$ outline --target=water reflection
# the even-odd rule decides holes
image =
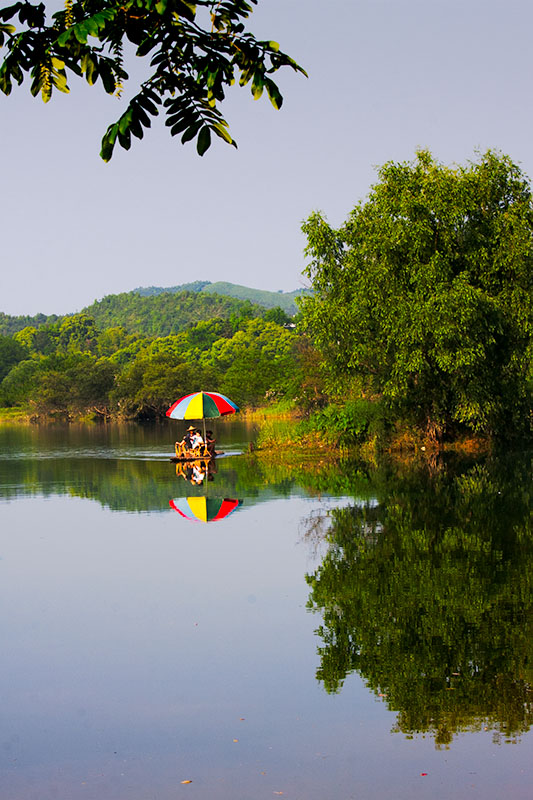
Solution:
[[[440,469],[383,467],[374,472],[373,480],[378,501],[332,510],[327,538],[328,549],[318,569],[306,577],[311,590],[307,607],[321,614],[318,679],[329,693],[339,692],[348,673],[358,670],[372,690],[398,715],[396,729],[408,735],[430,733],[438,747],[448,745],[459,731],[492,730],[496,741],[513,740],[531,727],[533,719],[533,545],[530,458],[492,460],[462,468],[440,465]],[[318,524],[313,519],[310,526],[312,533]]]
[[[223,458],[198,465],[198,475],[190,464],[172,464],[164,448],[169,434],[163,429],[125,429],[81,432],[37,431],[22,428],[0,432],[0,500],[30,495],[67,495],[97,500],[101,505],[116,511],[174,511],[189,519],[219,520],[240,507],[283,497],[328,495],[347,498],[345,506],[333,509],[327,518],[316,510],[306,523],[305,538],[314,548],[320,564],[307,578],[310,589],[308,608],[321,615],[318,679],[328,693],[339,693],[348,674],[357,671],[397,716],[396,729],[409,736],[419,732],[431,735],[439,747],[448,745],[459,731],[490,729],[498,741],[512,740],[531,727],[533,708],[533,553],[531,463],[530,456],[404,465],[383,461],[378,466],[354,460],[334,463],[311,461],[288,465],[250,455]],[[247,431],[226,438],[224,450],[238,452]]]
[[[531,529],[531,462],[526,458],[501,458],[404,466],[387,462],[305,460],[285,464],[262,453],[217,458],[213,479],[195,485],[170,462],[169,431],[155,427],[138,429],[0,430],[0,482],[3,673],[2,767],[4,798],[53,796],[59,800],[92,797],[175,797],[177,782],[191,777],[194,797],[245,799],[281,793],[315,800],[332,795],[402,800],[472,796],[473,777],[484,798],[530,797],[528,736],[520,747],[492,748],[490,740],[513,741],[531,726],[533,537]],[[224,451],[242,451],[248,432],[223,426]],[[445,754],[413,734],[424,733],[444,749],[459,731],[475,731]],[[182,517],[222,523],[199,530]],[[390,735],[391,725],[404,736]]]
[[[184,479],[194,485],[199,485],[203,484],[205,480],[213,481],[214,475],[218,470],[215,458],[207,460],[201,460],[176,462],[176,475]]]
[[[254,436],[253,427],[239,423],[217,426],[217,438],[226,454],[222,457],[197,464],[171,464],[172,450],[168,443],[170,432],[165,426],[103,426],[82,428],[59,426],[38,427],[34,426],[0,426],[0,501],[26,497],[64,495],[91,499],[114,511],[143,512],[168,512],[170,498],[198,494],[218,497],[245,498],[248,505],[281,497],[307,494],[306,471],[292,471],[278,465],[262,465],[252,456],[242,455],[246,442]],[[310,492],[321,491],[312,487]]]
[[[199,497],[195,496],[193,497],[179,498],[170,500],[170,506],[182,517],[190,521],[207,523],[218,521],[230,515],[242,505],[242,501],[237,499]]]

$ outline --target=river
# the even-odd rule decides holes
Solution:
[[[257,800],[279,796],[292,800],[410,800],[414,798],[530,798],[532,779],[533,584],[532,459],[528,453],[368,464],[351,459],[334,464],[309,459],[286,466],[246,452],[255,432],[252,425],[219,422],[214,430],[223,455],[208,474],[183,470],[168,460],[179,425],[0,426],[0,630],[1,641],[0,794],[3,800]]]

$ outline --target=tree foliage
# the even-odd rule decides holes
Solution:
[[[23,407],[38,415],[74,416],[85,413],[132,418],[160,417],[177,397],[201,389],[217,389],[227,394],[240,405],[255,405],[284,397],[294,392],[294,376],[297,372],[296,333],[275,322],[247,316],[201,320],[176,334],[149,337],[130,333],[121,325],[100,330],[93,317],[83,312],[37,329],[29,325],[12,338],[0,337],[0,405]],[[160,298],[143,298],[156,301]]]
[[[9,337],[0,336],[0,382],[18,362],[22,361],[27,355],[27,349],[19,342],[15,341]]]
[[[286,321],[281,309],[267,309],[263,306],[254,304],[249,301],[221,295],[183,290],[175,293],[168,292],[142,296],[136,291],[108,295],[85,308],[81,313],[93,319],[100,331],[115,327],[124,328],[128,333],[149,336],[164,336],[182,331],[201,321],[208,321],[215,318],[241,319],[262,316],[282,322]],[[15,334],[18,341],[21,341],[19,334],[25,328],[25,335],[37,336],[37,332],[44,327],[51,334],[56,328],[53,323],[62,324],[65,320],[78,315],[69,315],[62,317],[39,314],[34,316],[12,316],[0,313],[0,335],[9,336]]]
[[[303,69],[273,41],[258,40],[246,27],[245,23],[257,0],[100,0],[65,0],[64,8],[48,18],[45,4],[18,0],[0,10],[0,46],[6,45],[7,53],[0,67],[0,89],[9,96],[14,83],[21,85],[27,73],[31,79],[30,92],[48,102],[54,91],[69,92],[68,74],[84,77],[89,85],[100,84],[108,94],[121,95],[128,77],[124,63],[124,54],[132,44],[136,55],[149,63],[150,74],[140,85],[117,121],[110,125],[102,140],[101,158],[109,162],[117,142],[125,149],[130,149],[132,136],[142,139],[153,118],[163,111],[172,136],[180,135],[182,143],[196,139],[197,152],[202,156],[209,147],[212,133],[231,145],[236,145],[219,108],[227,90],[237,80],[241,87],[248,85],[255,100],[265,91],[276,110],[282,106],[282,96],[271,75],[286,66],[305,74]]]
[[[145,297],[133,292],[109,295],[87,307],[84,312],[94,318],[98,326],[103,329],[114,326],[122,326],[130,333],[138,333],[148,336],[163,336],[178,333],[199,322],[221,317],[238,319],[265,315],[266,309],[248,302],[225,296],[184,291],[173,294],[169,293]]]
[[[327,538],[329,546],[320,568],[307,578],[311,589],[309,607],[321,614],[318,678],[329,692],[339,692],[348,673],[356,670],[398,716],[397,729],[407,734],[430,731],[438,745],[447,745],[459,731],[489,728],[499,737],[512,738],[528,730],[533,722],[532,644],[533,532],[531,524],[530,460],[514,457],[513,462],[502,461],[434,472],[413,466],[402,474],[385,466],[372,478],[378,501],[334,510]]]
[[[30,326],[36,328],[46,324],[55,322],[59,319],[57,315],[51,315],[37,314],[33,316],[27,315],[10,315],[0,311],[0,335],[10,336],[19,331]]]
[[[529,415],[528,374],[531,354],[533,266],[533,206],[528,181],[509,157],[490,152],[465,167],[446,167],[436,163],[428,152],[419,152],[414,162],[385,164],[366,202],[358,203],[341,229],[335,230],[316,212],[304,224],[310,261],[307,271],[316,294],[301,301],[306,329],[321,352],[333,376],[340,381],[351,375],[360,377],[363,393],[383,397],[396,414],[425,429],[433,439],[463,429],[492,435],[523,429]]]

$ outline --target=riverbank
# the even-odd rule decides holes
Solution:
[[[105,417],[99,416],[95,414],[84,414],[73,415],[61,413],[62,414],[38,414],[32,411],[18,407],[14,408],[5,408],[0,407],[0,425],[9,423],[34,424],[75,423],[98,424],[108,422],[120,422],[125,420],[111,416]]]
[[[486,437],[462,436],[452,441],[440,442],[430,439],[421,432],[400,427],[379,433],[365,432],[359,435],[354,435],[352,442],[345,431],[332,427],[328,429],[317,429],[313,424],[313,419],[306,419],[296,413],[280,416],[272,414],[265,414],[261,417],[257,411],[256,421],[261,425],[255,445],[257,450],[269,457],[289,459],[293,456],[299,458],[311,454],[328,460],[355,454],[359,455],[366,459],[372,459],[383,453],[393,454],[409,458],[418,453],[429,456],[443,452],[454,452],[473,455],[489,452],[492,448],[492,442]]]
[[[338,425],[325,426],[312,417],[308,418],[292,404],[277,403],[260,407],[242,409],[238,416],[241,421],[255,423],[259,429],[257,437],[250,445],[250,449],[261,454],[262,459],[288,462],[320,458],[329,461],[356,454],[368,460],[376,457],[381,453],[391,453],[409,458],[416,453],[432,454],[449,451],[475,455],[490,451],[493,445],[488,438],[465,436],[449,442],[434,442],[421,432],[398,426],[394,429],[377,433],[370,431],[352,432],[344,430]],[[117,415],[78,414],[74,415],[40,414],[20,408],[0,408],[0,424],[52,424],[56,422],[89,425],[140,421]],[[217,425],[235,417],[216,418]]]
[[[26,411],[20,408],[0,408],[0,424],[5,423],[19,422],[26,423],[30,423],[32,420],[31,415]]]

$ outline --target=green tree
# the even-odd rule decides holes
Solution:
[[[41,327],[27,326],[17,331],[13,337],[17,342],[27,349],[30,354],[39,354],[48,355],[54,352],[57,347],[58,323],[46,323]]]
[[[48,102],[54,89],[68,93],[67,72],[84,77],[91,86],[100,81],[106,93],[121,95],[128,75],[124,67],[124,52],[130,42],[135,46],[135,55],[148,61],[151,73],[141,84],[117,122],[109,126],[102,142],[101,157],[110,160],[116,141],[125,149],[130,149],[132,136],[143,139],[145,129],[151,127],[151,119],[163,107],[171,135],[180,134],[183,143],[196,138],[198,154],[203,155],[210,145],[212,132],[229,144],[236,145],[218,106],[224,100],[226,89],[237,81],[242,86],[250,84],[254,99],[258,99],[265,89],[274,108],[281,108],[282,96],[271,75],[285,65],[305,74],[303,69],[273,41],[259,41],[244,25],[257,0],[85,0],[65,0],[65,6],[48,20],[46,4],[19,0],[0,10],[0,46],[7,43],[7,53],[0,67],[0,90],[9,95],[14,82],[21,85],[27,72],[31,77],[30,92]]]
[[[135,335],[128,334],[126,330],[121,326],[116,326],[105,329],[98,336],[97,343],[98,355],[108,357],[114,355],[120,351],[123,351],[138,341],[139,337]]]
[[[25,406],[37,384],[40,367],[40,362],[36,359],[26,359],[13,366],[0,385],[0,401],[3,405],[12,406]]]
[[[17,342],[29,352],[34,350],[34,345],[35,337],[37,333],[37,329],[32,326],[25,326],[22,330],[18,331],[13,335],[13,339]]]
[[[27,357],[27,349],[19,342],[9,337],[0,336],[0,383],[3,379],[15,365]]]
[[[264,316],[264,320],[274,322],[279,325],[287,325],[291,324],[292,320],[282,308],[278,306],[268,309]]]
[[[107,416],[110,410],[110,394],[115,384],[115,380],[119,370],[117,366],[104,357],[99,359],[85,353],[68,371],[67,375],[70,382],[70,389],[71,395],[67,407],[69,411],[93,412],[98,415]]]
[[[372,481],[379,501],[334,510],[327,536],[328,550],[318,570],[307,578],[311,591],[308,606],[324,616],[318,632],[320,665],[316,675],[328,692],[339,692],[347,675],[356,669],[375,693],[386,698],[387,705],[398,714],[396,729],[406,734],[429,731],[438,746],[446,746],[459,731],[489,728],[499,737],[512,738],[528,730],[533,722],[533,601],[533,531],[531,522],[530,459],[515,457],[512,462],[498,461],[464,468],[459,473],[445,466],[436,472],[412,466],[401,474],[384,464]]]
[[[231,321],[227,319],[215,318],[203,321],[202,320],[186,331],[187,344],[192,348],[197,348],[199,352],[209,349],[215,341],[222,337],[230,338],[235,332]]]
[[[273,322],[268,322],[260,318],[242,323],[242,328],[231,337],[218,339],[200,359],[201,363],[214,366],[221,374],[221,391],[229,396],[239,404],[255,405],[266,400],[283,397],[291,385],[296,366],[296,360],[294,352],[294,333]]]
[[[154,354],[143,350],[130,365],[123,370],[111,395],[113,402],[121,415],[128,417],[151,418],[164,415],[169,406],[180,396],[206,388],[213,381],[214,369],[204,368],[194,364],[186,364],[180,355],[170,352],[161,352]]]
[[[94,352],[97,348],[97,339],[99,332],[93,318],[83,312],[65,317],[60,324],[57,339],[57,344],[59,351],[66,353],[71,352]]]
[[[59,369],[43,369],[39,371],[39,379],[37,384],[33,388],[29,401],[29,405],[36,414],[55,415],[67,415],[72,397],[72,382],[67,371]]]
[[[489,152],[465,167],[447,167],[436,163],[428,152],[419,152],[414,162],[385,164],[366,202],[359,203],[339,231],[331,228],[320,214],[315,213],[302,225],[307,237],[308,273],[316,294],[302,299],[303,325],[322,354],[334,378],[359,376],[364,394],[381,396],[397,415],[422,428],[435,440],[462,430],[501,435],[525,430],[531,404],[527,389],[532,340],[533,208],[529,181],[507,156]]]
[[[299,336],[295,342],[296,369],[294,373],[294,385],[293,394],[297,401],[299,408],[306,412],[308,412],[322,408],[327,404],[328,400],[324,377],[323,360],[319,352],[312,344],[307,336]]]
[[[21,361],[10,370],[0,385],[0,397],[2,402],[11,406],[21,406],[38,414],[57,414],[96,413],[105,415],[109,413],[110,403],[109,396],[120,368],[117,364],[108,359],[96,357],[89,353],[71,352],[65,353],[60,352],[45,356],[36,354],[31,358]]]

